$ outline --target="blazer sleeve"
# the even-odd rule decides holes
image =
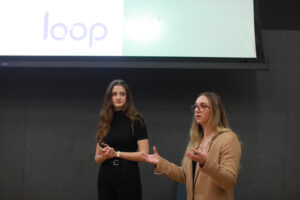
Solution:
[[[161,157],[160,158],[159,162],[155,167],[155,173],[157,174],[161,174],[166,176],[170,178],[175,181],[185,184],[186,176],[184,171],[183,168],[176,165]]]
[[[217,185],[224,189],[229,189],[233,188],[234,184],[235,184],[239,169],[240,164],[241,152],[241,145],[238,138],[235,134],[230,134],[231,137],[224,138],[224,142],[222,145],[220,152],[220,156],[219,161],[218,161],[213,158],[208,157],[208,158],[202,169],[202,171],[208,174],[214,181]]]

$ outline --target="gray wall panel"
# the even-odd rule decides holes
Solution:
[[[299,146],[300,142],[300,136],[299,132],[300,128],[300,97],[299,93],[300,85],[299,81],[300,73],[300,37],[295,37],[296,33],[292,32],[288,32],[288,52],[289,56],[288,63],[290,69],[290,73],[287,73],[287,90],[286,94],[287,98],[286,109],[286,142],[287,156],[285,160],[287,170],[285,179],[286,183],[286,189],[287,199],[295,199],[299,198],[299,194],[297,197],[295,194],[299,193],[299,189],[300,181],[299,179],[300,175],[299,165],[300,155],[300,150]]]

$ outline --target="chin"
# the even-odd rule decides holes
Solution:
[[[203,122],[200,120],[196,120],[197,125],[198,124],[201,124]]]
[[[121,104],[117,104],[113,106],[117,108],[121,108],[125,105]]]

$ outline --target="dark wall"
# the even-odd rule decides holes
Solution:
[[[300,2],[297,0],[275,0],[277,1],[271,0],[254,0],[255,4],[255,8],[259,14],[259,19],[260,17],[259,23],[262,29],[281,30],[300,30],[300,26],[299,19],[300,15],[299,10]]]
[[[235,189],[236,199],[250,200],[255,199],[299,199],[300,171],[299,149],[300,109],[299,79],[300,75],[300,31],[263,31],[262,38],[269,71],[193,70],[182,70],[86,69],[47,69],[29,68],[1,69],[0,75],[0,200],[18,199],[35,200],[89,200],[97,198],[97,175],[99,167],[93,160],[95,148],[95,134],[98,114],[106,87],[111,80],[117,78],[124,78],[131,86],[136,106],[145,116],[148,124],[150,145],[156,145],[161,155],[179,165],[188,141],[188,133],[192,118],[189,106],[194,102],[196,95],[203,91],[215,91],[221,95],[225,103],[231,126],[240,137],[243,144],[242,166]],[[174,200],[176,196],[176,183],[166,177],[153,174],[153,165],[141,163],[141,168],[144,200],[162,199],[167,200]]]

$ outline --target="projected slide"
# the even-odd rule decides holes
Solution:
[[[1,0],[0,5],[1,9],[0,16],[0,56],[130,56],[153,57],[209,57],[232,58],[256,58],[253,5],[253,0],[171,0],[87,0],[83,1],[75,0],[71,1],[53,0]]]

